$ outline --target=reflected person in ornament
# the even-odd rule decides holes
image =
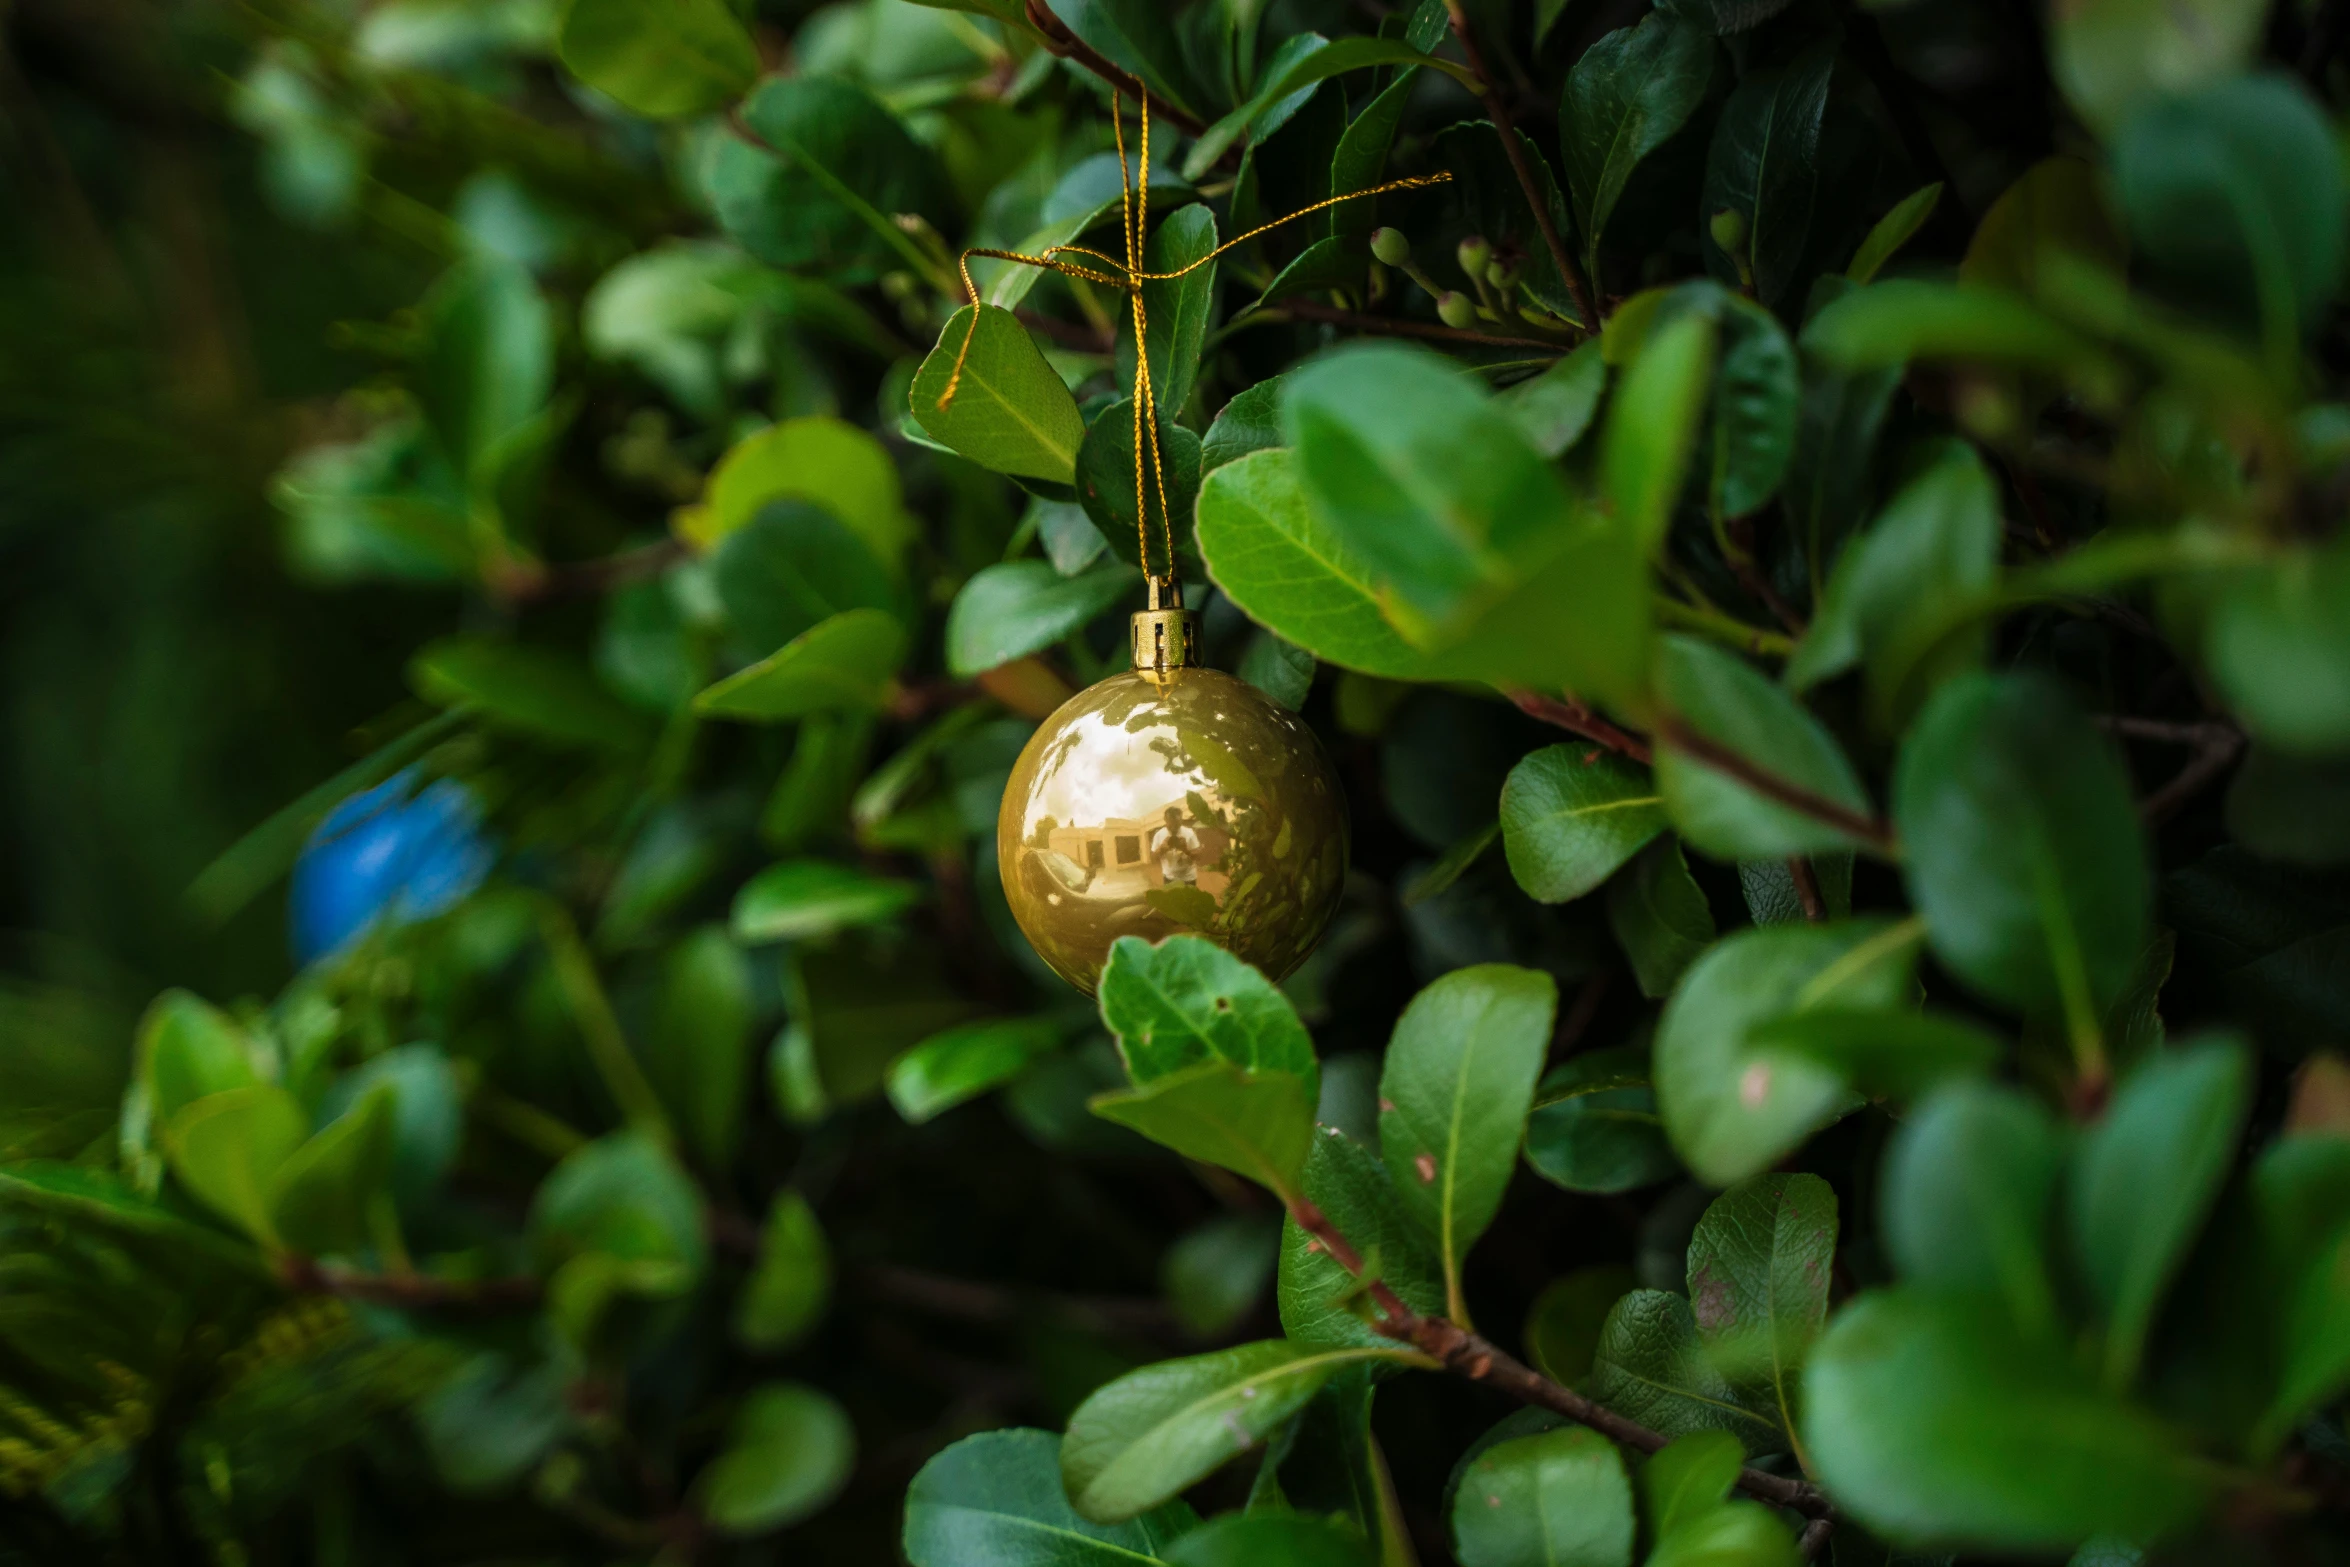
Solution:
[[[1196,885],[1198,880],[1197,857],[1201,848],[1201,838],[1184,821],[1182,808],[1169,805],[1164,814],[1166,826],[1152,836],[1151,850],[1160,870],[1162,885]]]

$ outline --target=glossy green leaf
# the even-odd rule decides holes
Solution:
[[[1233,395],[1219,410],[1203,438],[1202,471],[1204,476],[1253,452],[1278,447],[1286,443],[1280,421],[1281,377],[1271,377]]]
[[[1536,1079],[1546,1053],[1557,1003],[1556,983],[1546,974],[1497,963],[1455,970],[1419,992],[1398,1020],[1380,1080],[1382,1154],[1407,1212],[1434,1243],[1447,1280],[1448,1315],[1461,1322],[1468,1318],[1460,1281],[1461,1260],[1494,1217],[1513,1172]]]
[[[891,1064],[886,1085],[889,1098],[903,1119],[917,1125],[1004,1085],[1059,1045],[1061,1027],[1043,1016],[992,1020],[959,1025],[930,1037]]]
[[[1725,1431],[1736,1437],[1750,1455],[1786,1450],[1787,1438],[1770,1416],[1742,1402],[1740,1393],[1714,1365],[1708,1346],[1700,1340],[1689,1302],[1681,1295],[1659,1290],[1635,1290],[1620,1301],[1606,1319],[1587,1391],[1609,1408],[1653,1430],[1677,1437],[1700,1431]]]
[[[1010,311],[985,304],[957,311],[916,373],[909,397],[915,420],[936,439],[980,465],[1005,474],[1067,484],[1074,482],[1077,455],[1087,429],[1073,397]],[[959,381],[954,374],[958,355],[964,360]],[[955,395],[941,407],[951,383]]]
[[[814,1211],[797,1190],[786,1189],[775,1197],[761,1231],[758,1251],[750,1274],[736,1299],[732,1318],[735,1337],[746,1346],[765,1353],[784,1351],[800,1341],[819,1319],[829,1299],[833,1272],[830,1248]]]
[[[1607,381],[1607,366],[1600,343],[1589,340],[1539,374],[1509,387],[1496,398],[1500,406],[1517,424],[1522,434],[1545,457],[1556,458],[1580,441],[1594,421]]]
[[[747,31],[724,0],[572,0],[564,11],[556,46],[564,65],[584,82],[636,112],[659,120],[705,113],[747,92],[759,73],[758,54]]]
[[[2135,111],[2162,98],[2183,93],[2244,68],[2256,52],[2266,11],[2256,0],[2190,0],[2177,4],[2158,4],[2145,0],[2077,0],[2052,13],[2048,44],[2051,72],[2070,104],[2094,132],[2109,137],[2128,122]]]
[[[1409,1307],[1422,1313],[1441,1312],[1445,1304],[1444,1276],[1377,1154],[1327,1125],[1313,1137],[1303,1175],[1303,1193],[1367,1261],[1375,1255],[1380,1276]],[[1391,1343],[1347,1307],[1356,1280],[1291,1218],[1284,1222],[1276,1295],[1283,1332],[1293,1342],[1321,1346],[1376,1347]]]
[[[1450,1526],[1455,1554],[1464,1567],[1631,1567],[1635,1527],[1632,1490],[1621,1456],[1606,1437],[1585,1428],[1570,1426],[1497,1444],[1475,1459],[1462,1477],[1451,1509]]]
[[[1660,642],[1657,680],[1661,697],[1689,732],[1791,786],[1865,819],[1874,809],[1848,759],[1827,730],[1792,697],[1731,651],[1693,638],[1674,636]],[[1761,795],[1685,748],[1668,728],[1657,751],[1657,782],[1675,827],[1697,849],[1727,859],[1771,857],[1847,848],[1858,841],[1839,827]]]
[[[2083,1277],[2106,1324],[2104,1368],[2107,1385],[2120,1387],[2135,1373],[2163,1296],[2212,1208],[2231,1163],[2252,1090],[2251,1062],[2241,1043],[2211,1042],[2155,1056],[2123,1083],[2102,1121],[2085,1135],[2068,1195],[2070,1230]]]
[[[793,860],[768,867],[746,883],[736,897],[730,926],[736,939],[751,943],[827,936],[842,929],[891,920],[921,900],[921,887],[908,881],[876,876],[852,866],[824,860]]]
[[[1206,1060],[1223,1060],[1249,1070],[1275,1070],[1299,1076],[1313,1093],[1319,1083],[1312,1041],[1288,999],[1256,969],[1203,938],[1179,935],[1154,944],[1132,936],[1115,942],[1099,983],[1102,1022],[1117,1039],[1132,1079],[1139,1085]]]
[[[274,1085],[258,1084],[209,1094],[188,1103],[166,1124],[163,1141],[173,1175],[205,1206],[231,1220],[261,1243],[274,1247],[280,1242],[274,1214],[275,1181],[307,1135],[307,1122],[299,1103],[285,1090]]]
[[[1135,568],[1120,561],[1106,561],[1080,576],[1065,577],[1045,561],[1019,560],[988,566],[968,580],[958,592],[946,624],[946,652],[949,671],[965,679],[1055,645],[1119,602],[1137,598],[1141,580]]]
[[[1142,269],[1151,273],[1187,272],[1182,276],[1143,284],[1152,393],[1161,418],[1170,421],[1184,409],[1198,380],[1202,349],[1213,313],[1217,264],[1200,264],[1218,245],[1215,216],[1207,205],[1197,202],[1177,209],[1153,226]],[[1130,312],[1122,313],[1116,364],[1117,385],[1132,387],[1135,359]]]
[[[2102,1532],[2138,1539],[2159,1537],[2196,1517],[2211,1493],[2210,1470],[2152,1415],[2097,1389],[2061,1349],[2031,1345],[1963,1300],[1905,1289],[1870,1293],[1840,1313],[1814,1350],[1805,1379],[1805,1443],[1819,1477],[1861,1523],[1880,1534],[1911,1542],[1998,1552],[2062,1552]]]
[[[583,667],[548,649],[469,634],[429,643],[410,660],[409,679],[421,697],[441,707],[472,706],[494,725],[553,744],[623,751],[642,745],[647,731],[641,716],[604,690]]]
[[[1566,1190],[1599,1193],[1625,1192],[1653,1184],[1678,1172],[1681,1164],[1668,1142],[1650,1083],[1648,1061],[1644,1051],[1631,1047],[1583,1052],[1550,1071],[1538,1084],[1525,1135],[1525,1160],[1535,1171]]]
[[[1372,1558],[1362,1537],[1335,1523],[1306,1515],[1267,1512],[1222,1516],[1181,1538],[1163,1558],[1173,1567],[1370,1567]]]
[[[1668,995],[1688,967],[1713,940],[1717,932],[1710,905],[1689,870],[1678,838],[1665,838],[1648,846],[1608,886],[1606,905],[1610,927],[1631,966],[1640,994],[1655,999]]]
[[[2146,940],[2149,877],[2125,775],[2111,745],[2054,685],[2040,677],[1972,675],[1945,683],[1904,740],[1894,779],[1894,818],[1906,848],[1908,885],[1938,958],[1968,984],[1999,1001],[2032,1013],[2067,1018],[2076,1036],[2090,1029],[2129,979]]]
[[[845,1411],[828,1394],[798,1383],[769,1383],[751,1390],[728,1432],[726,1445],[699,1478],[697,1489],[701,1513],[719,1533],[740,1537],[763,1534],[809,1517],[829,1503],[847,1483],[855,1465],[856,1436]]]
[[[1561,116],[1562,149],[1587,275],[1596,272],[1595,260],[1611,216],[1639,164],[1679,133],[1709,96],[1717,67],[1717,48],[1708,34],[1660,10],[1605,35],[1583,52],[1568,76]]]
[[[1095,1114],[1133,1130],[1187,1158],[1219,1166],[1256,1181],[1285,1200],[1297,1190],[1314,1129],[1314,1099],[1307,1080],[1295,1073],[1270,1069],[1251,1072],[1223,1059],[1204,1061],[1155,1078],[1142,1088],[1096,1096],[1089,1104]]]
[[[1708,495],[1713,512],[1724,517],[1741,517],[1760,510],[1775,496],[1790,467],[1799,425],[1800,379],[1794,345],[1773,315],[1739,296],[1726,296],[1722,303],[1720,354],[1710,413]]]
[[[2061,1342],[2057,1287],[2051,1265],[2058,1193],[2068,1142],[2054,1117],[2035,1100],[2015,1090],[1988,1084],[1961,1084],[1933,1096],[1901,1127],[1887,1153],[1880,1198],[1886,1252],[1906,1284],[1996,1304],[2020,1335],[2042,1343]]]
[[[777,501],[801,501],[822,509],[865,546],[874,561],[894,576],[914,528],[906,512],[896,466],[882,443],[866,431],[834,417],[810,416],[783,420],[746,436],[729,449],[712,473],[700,504],[677,513],[676,532],[701,549],[715,548]]]
[[[1756,1503],[1733,1502],[1705,1512],[1662,1540],[1648,1559],[1647,1567],[1800,1567],[1803,1559],[1793,1533],[1768,1509]]]
[[[1144,517],[1153,571],[1165,571],[1168,560],[1166,540],[1172,536],[1180,564],[1190,554],[1191,532],[1201,480],[1202,447],[1199,437],[1175,422],[1162,404],[1159,458],[1151,461],[1145,437],[1145,459],[1140,467],[1141,511],[1137,510],[1136,430],[1131,399],[1121,399],[1095,415],[1076,459],[1076,489],[1087,514],[1104,537],[1115,542],[1114,559],[1133,560],[1140,548],[1136,518]]]
[[[893,224],[893,214],[912,213],[942,222],[952,205],[935,159],[878,100],[839,74],[804,73],[768,77],[739,109],[748,136],[721,135],[705,143],[701,171],[703,191],[726,233],[763,262],[795,272],[824,274],[842,282],[864,281],[922,254]]]
[[[1268,631],[1259,631],[1250,641],[1236,672],[1278,705],[1294,713],[1302,708],[1311,691],[1318,663],[1311,654]]]
[[[1136,1561],[1162,1560],[1166,1547],[1198,1523],[1189,1506],[1180,1501],[1113,1524],[1096,1523],[1079,1515],[1070,1505],[1062,1483],[1059,1436],[1051,1432],[1018,1429],[987,1432],[959,1440],[926,1462],[906,1493],[903,1549],[911,1567],[1129,1567]]]
[[[1728,1190],[1708,1208],[1695,1230],[1689,1250],[1688,1281],[1692,1310],[1700,1333],[1716,1345],[1716,1362],[1740,1389],[1746,1402],[1767,1411],[1788,1431],[1797,1429],[1801,1369],[1825,1322],[1838,1231],[1837,1200],[1825,1181],[1812,1174],[1756,1176]]]
[[[1854,1102],[1838,1074],[1782,1052],[1757,1052],[1752,1037],[1760,1025],[1816,1008],[1890,1009],[1908,1002],[1916,940],[1914,928],[1860,920],[1740,931],[1711,947],[1685,975],[1659,1021],[1654,1052],[1655,1093],[1676,1150],[1699,1178],[1723,1186],[1766,1169],[1814,1131],[1850,1110]]]
[[[1611,403],[1601,448],[1601,487],[1614,511],[1614,523],[1647,554],[1662,546],[1695,449],[1713,368],[1718,329],[1703,313],[1681,315],[1645,340],[1625,370]]]
[[[1400,1350],[1317,1349],[1281,1339],[1151,1365],[1118,1379],[1097,1391],[1072,1415],[1061,1453],[1062,1476],[1071,1502],[1081,1516],[1110,1524],[1134,1518],[1166,1503],[1234,1457],[1263,1441],[1343,1367],[1404,1354]]]
[[[1720,1508],[1741,1475],[1745,1454],[1733,1435],[1709,1431],[1683,1436],[1652,1456],[1639,1473],[1644,1510],[1652,1537],[1661,1541],[1672,1537]]]
[[[1750,279],[1757,298],[1768,307],[1787,303],[1811,250],[1821,168],[1820,146],[1834,59],[1833,47],[1817,45],[1789,63],[1753,71],[1744,78],[1721,111],[1710,150],[1702,199],[1702,246],[1709,272],[1733,288]],[[1712,219],[1724,210],[1737,214],[1744,230],[1738,255],[1725,250],[1716,235]]]
[[[1500,816],[1504,845],[1513,877],[1529,895],[1543,902],[1565,902],[1592,892],[1667,826],[1660,797],[1648,772],[1596,746],[1563,744],[1530,753],[1512,769],[1501,795]]]
[[[1905,198],[1873,226],[1856,251],[1846,274],[1853,283],[1862,284],[1870,283],[1883,268],[1931,218],[1943,193],[1943,182],[1937,181],[1920,188]]]
[[[838,712],[856,712],[879,708],[893,676],[909,650],[906,629],[893,616],[876,609],[854,609],[824,620],[768,657],[704,689],[694,697],[694,711],[707,716],[767,722]]]

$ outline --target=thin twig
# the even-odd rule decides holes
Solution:
[[[501,598],[511,604],[547,602],[600,596],[658,575],[686,557],[687,547],[678,540],[667,539],[593,560],[556,566],[520,566],[503,573],[492,583]]]
[[[1787,861],[1794,887],[1807,921],[1811,923],[1821,923],[1827,920],[1828,912],[1810,856],[1800,854],[1790,856]]]
[[[374,1274],[320,1262],[305,1255],[288,1254],[277,1259],[278,1277],[293,1291],[408,1309],[449,1309],[490,1311],[532,1309],[543,1294],[540,1279],[524,1276],[479,1280],[450,1279],[418,1274]]]
[[[2224,728],[2203,746],[2169,782],[2140,802],[2138,808],[2141,819],[2150,826],[2161,824],[2225,771],[2234,762],[2246,742],[2243,734]]]
[[[1542,349],[1557,357],[1567,353],[1567,344],[1553,340],[1485,333],[1400,318],[1369,315],[1300,299],[1285,299],[1264,309],[1260,314],[1267,319],[1287,317],[1342,326],[1369,334],[1416,337],[1436,341],[1501,347]]]
[[[1660,1451],[1671,1439],[1621,1415],[1540,1374],[1479,1335],[1443,1317],[1424,1316],[1410,1308],[1382,1281],[1373,1279],[1366,1288],[1379,1317],[1369,1325],[1384,1336],[1412,1346],[1441,1368],[1493,1387],[1526,1404],[1550,1410],[1645,1454]],[[1751,1496],[1816,1519],[1834,1517],[1833,1503],[1814,1484],[1744,1467],[1736,1483]],[[1299,1197],[1291,1204],[1291,1216],[1339,1266],[1360,1279],[1364,1265],[1359,1254],[1316,1205]]]
[[[1553,697],[1522,690],[1509,693],[1513,703],[1530,716],[1596,742],[1643,765],[1652,764],[1652,751],[1647,743],[1596,714],[1588,706],[1571,696]]]
[[[1490,72],[1460,0],[1445,0],[1452,29],[1460,41],[1466,62],[1479,83],[1480,93],[1534,217],[1538,229],[1562,279],[1576,300],[1586,331],[1597,332],[1601,321],[1590,287],[1568,251],[1549,208],[1547,196],[1534,177],[1525,149],[1501,92]],[[1033,9],[1041,0],[1029,0]]]
[[[1668,716],[1659,728],[1664,740],[1673,748],[1735,780],[1753,792],[1858,839],[1889,857],[1896,853],[1897,841],[1890,823],[1862,813],[1758,767],[1737,752],[1693,730],[1680,717]]]
[[[1834,1530],[1834,1518],[1822,1517],[1812,1520],[1805,1528],[1798,1540],[1798,1552],[1805,1561],[1815,1560],[1827,1550]]]
[[[1026,19],[1048,52],[1081,65],[1120,92],[1140,100],[1146,91],[1145,84],[1095,51],[1067,27],[1041,0],[1026,0]],[[1208,127],[1195,117],[1179,109],[1160,96],[1155,99],[1156,111],[1194,137],[1201,136]]]

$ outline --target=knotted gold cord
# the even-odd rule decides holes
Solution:
[[[1281,225],[1358,198],[1450,182],[1450,172],[1403,178],[1324,200],[1251,229],[1173,272],[1154,273],[1141,270],[1146,248],[1150,159],[1150,121],[1147,89],[1140,95],[1138,168],[1130,171],[1126,161],[1121,94],[1112,88],[1112,116],[1121,183],[1121,223],[1124,262],[1077,245],[1053,246],[1039,256],[987,248],[966,249],[957,264],[972,315],[946,386],[936,404],[946,410],[958,390],[983,304],[968,267],[972,257],[983,257],[1032,266],[1122,290],[1128,294],[1136,349],[1133,394],[1138,557],[1147,580],[1171,583],[1174,569],[1172,529],[1164,482],[1164,466],[1147,351],[1147,313],[1142,284],[1179,279],[1233,249]],[[1148,547],[1146,494],[1156,489],[1169,570],[1164,576],[1152,571]],[[1098,270],[1058,259],[1065,255],[1083,256],[1109,270]],[[1146,445],[1151,482],[1146,488],[1144,469]]]

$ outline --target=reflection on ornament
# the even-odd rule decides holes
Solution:
[[[998,819],[999,866],[1011,911],[1048,965],[1090,996],[1119,936],[1202,935],[1280,980],[1307,957],[1335,914],[1347,867],[1347,818],[1335,773],[1310,728],[1247,683],[1190,661],[1197,620],[1179,604],[1156,608],[1160,587],[1152,583],[1153,609],[1134,615],[1135,669],[1079,692],[1040,726],[1015,764]]]

